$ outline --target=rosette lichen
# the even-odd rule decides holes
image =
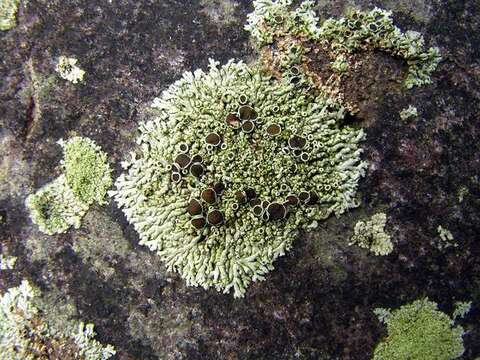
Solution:
[[[212,286],[227,293],[233,288],[234,296],[243,296],[246,288],[252,281],[261,280],[273,267],[274,260],[289,250],[300,228],[359,205],[356,199],[357,183],[367,167],[360,157],[362,151],[357,145],[364,137],[363,131],[342,125],[345,109],[327,98],[315,95],[301,73],[293,69],[283,79],[274,79],[266,75],[257,67],[231,61],[222,66],[211,60],[209,71],[188,72],[152,103],[154,118],[140,125],[139,152],[123,163],[126,173],[120,176],[116,183],[117,190],[111,193],[139,234],[140,242],[158,253],[170,270],[178,271],[189,285]]]
[[[9,289],[0,299],[0,353],[2,359],[20,360],[53,359],[67,359],[100,360],[108,359],[116,353],[111,345],[104,345],[94,339],[95,335],[92,324],[85,325],[82,321],[72,329],[53,329],[43,317],[43,309],[38,304],[39,293],[27,281],[23,281],[20,286]]]
[[[140,124],[139,148],[123,165],[126,171],[116,182],[116,190],[111,193],[139,234],[140,242],[159,254],[170,270],[179,272],[189,285],[212,287],[224,292],[234,291],[234,296],[243,296],[248,285],[253,281],[262,280],[277,258],[290,249],[301,228],[314,226],[332,214],[338,215],[359,204],[355,197],[359,180],[366,168],[358,144],[364,137],[363,131],[345,125],[344,116],[356,108],[343,99],[335,82],[357,65],[351,58],[352,52],[379,49],[406,60],[409,69],[405,83],[407,87],[426,83],[439,58],[437,49],[423,50],[424,39],[415,32],[402,33],[393,23],[389,12],[378,9],[367,12],[353,11],[344,19],[327,21],[320,27],[311,1],[306,1],[293,8],[291,0],[254,0],[254,12],[249,15],[246,28],[261,51],[268,47],[271,57],[262,52],[259,63],[248,66],[241,62],[229,62],[223,66],[211,60],[208,72],[198,71],[187,73],[152,103],[153,118]],[[328,54],[334,74],[332,83],[319,81],[311,72],[306,54],[314,47]],[[390,238],[384,233],[383,242],[371,251],[385,255],[392,250]]]
[[[62,140],[58,141],[64,152],[64,158],[62,162],[63,173],[53,181],[47,184],[35,193],[27,197],[26,204],[30,211],[33,222],[37,224],[42,232],[50,235],[64,232],[72,226],[76,228],[80,227],[81,220],[93,202],[103,204],[107,189],[112,185],[111,170],[107,160],[107,155],[90,138],[74,137],[66,141]]]

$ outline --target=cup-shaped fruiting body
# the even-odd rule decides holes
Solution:
[[[157,252],[169,270],[178,271],[188,284],[214,288],[226,292],[233,291],[235,296],[243,296],[249,284],[264,277],[273,267],[273,261],[290,249],[301,227],[326,218],[331,214],[339,215],[358,204],[355,197],[358,183],[367,165],[361,160],[358,143],[362,138],[360,131],[341,124],[344,111],[340,106],[327,107],[333,101],[312,92],[301,82],[294,88],[287,78],[274,79],[262,73],[260,69],[231,61],[222,67],[211,61],[209,72],[197,71],[187,74],[155,100],[155,118],[140,126],[140,155],[133,158],[116,183],[115,199],[139,234],[140,242]],[[326,145],[322,150],[316,149],[311,144],[315,141]],[[175,183],[169,178],[176,173],[182,180]],[[301,153],[309,153],[309,161],[302,161]],[[188,149],[179,148],[183,142],[188,144]],[[299,150],[298,157],[293,156],[294,150]]]
[[[207,215],[207,220],[208,224],[213,226],[217,226],[221,225],[224,221],[224,217],[222,213],[219,210],[215,209],[210,211],[209,211]]]
[[[282,130],[281,125],[277,124],[269,124],[266,129],[266,133],[270,136],[276,136],[280,135],[281,131]]]
[[[206,188],[208,189],[204,189],[201,193],[201,197],[204,202],[208,204],[215,204],[217,200],[217,195],[214,189],[212,188]]]
[[[225,123],[231,127],[235,129],[236,129],[240,128],[241,124],[241,121],[236,113],[230,113],[226,115],[225,119]]]
[[[216,147],[220,145],[221,143],[221,136],[218,134],[214,132],[213,132],[211,133],[210,133],[206,136],[205,141],[206,143],[211,145],[214,147]]]
[[[259,217],[263,217],[262,216],[265,210],[261,205],[256,205],[254,206],[253,206],[252,210],[255,215]]]
[[[178,148],[179,152],[183,153],[187,153],[189,151],[189,147],[187,143],[183,142],[178,144]]]
[[[207,222],[204,216],[202,215],[197,215],[193,217],[192,217],[190,221],[191,225],[197,230],[200,230],[204,228],[207,224]]]
[[[187,207],[187,212],[192,216],[199,215],[203,213],[203,209],[202,205],[200,201],[194,198],[192,198],[189,203]]]
[[[280,220],[285,219],[287,212],[286,207],[282,204],[281,203],[273,202],[274,203],[270,203],[266,209],[266,213],[267,212],[269,216],[269,220]]]
[[[178,172],[172,172],[171,177],[171,181],[174,183],[179,183],[182,179],[182,177],[180,173]]]
[[[248,97],[244,94],[240,94],[239,98],[238,96],[238,101],[240,105],[244,105],[247,104],[248,100]]]
[[[175,164],[177,164],[180,169],[187,169],[191,162],[191,158],[186,154],[182,153],[176,156],[174,162],[175,160]]]
[[[235,192],[235,196],[237,203],[241,204],[245,204],[247,201],[247,196],[245,192],[246,191],[243,191],[239,190]]]
[[[294,135],[289,138],[288,143],[289,146],[291,150],[298,149],[302,149],[306,146],[307,142],[307,141],[304,137],[296,135]]]
[[[286,196],[285,201],[289,205],[294,206],[298,205],[299,201],[300,201],[297,195],[293,194],[290,194]]]
[[[256,111],[252,107],[247,105],[244,105],[239,107],[238,112],[240,120],[244,121],[248,120],[252,120],[252,121],[256,119],[258,115]]]
[[[217,182],[213,187],[214,190],[217,195],[217,196],[221,196],[223,193],[225,189],[225,184],[222,182]]]

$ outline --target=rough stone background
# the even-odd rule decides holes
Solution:
[[[107,151],[118,175],[120,171],[118,163],[134,145],[135,129],[148,103],[186,70],[205,68],[209,57],[225,62],[231,58],[250,60],[255,54],[243,29],[251,1],[230,0],[158,1],[109,0],[99,1],[27,0],[20,5],[17,28],[0,33],[0,235],[2,253],[19,256],[15,271],[1,271],[0,290],[17,284],[26,277],[43,290],[52,321],[60,323],[68,319],[83,319],[95,324],[100,341],[111,343],[119,350],[116,359],[369,359],[376,342],[386,333],[371,311],[376,307],[396,307],[425,295],[438,302],[442,310],[451,313],[455,300],[473,300],[474,308],[465,320],[460,321],[466,330],[464,359],[474,359],[480,352],[480,202],[479,198],[480,134],[480,1],[444,0],[320,0],[317,6],[321,19],[340,15],[351,5],[365,10],[377,6],[393,10],[395,22],[402,28],[423,32],[429,44],[439,45],[444,59],[429,86],[406,92],[387,92],[375,99],[377,104],[366,119],[358,120],[369,136],[363,147],[371,169],[361,185],[363,206],[338,219],[331,218],[318,229],[299,238],[293,251],[278,261],[266,281],[251,286],[244,300],[188,286],[176,275],[168,273],[153,253],[138,245],[138,238],[114,203],[90,209],[80,229],[56,236],[45,236],[30,222],[24,203],[26,196],[58,175],[61,152],[56,140],[74,135],[90,136]],[[356,222],[378,211],[385,211],[389,218],[387,226],[395,244],[395,251],[387,257],[373,257],[363,250],[346,245]],[[57,77],[54,68],[58,55],[76,56],[86,73],[86,83],[76,86]],[[459,246],[439,251],[438,224],[451,230]],[[398,112],[411,103],[419,109],[419,117],[406,123],[399,119]]]

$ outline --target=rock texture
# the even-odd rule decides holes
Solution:
[[[114,203],[90,209],[80,229],[56,236],[45,236],[31,223],[24,203],[26,196],[59,175],[62,151],[55,141],[75,135],[91,137],[108,153],[115,168],[114,177],[120,173],[119,162],[134,145],[136,127],[150,101],[186,70],[206,67],[209,56],[224,63],[231,58],[249,60],[254,55],[242,26],[251,7],[247,1],[217,0],[185,1],[116,1],[29,1],[20,3],[17,28],[0,33],[0,240],[2,253],[19,257],[14,271],[0,272],[1,291],[27,278],[42,289],[56,322],[64,317],[77,318],[94,323],[100,341],[116,346],[119,359],[369,359],[376,344],[385,331],[371,310],[376,307],[396,307],[426,295],[440,304],[440,309],[452,313],[454,301],[473,300],[473,310],[461,323],[466,330],[464,359],[474,359],[480,352],[480,311],[476,310],[480,299],[480,187],[478,170],[480,166],[480,68],[477,60],[480,55],[480,5],[478,1],[431,0],[373,1],[355,0],[317,1],[320,18],[339,16],[352,5],[366,10],[376,5],[393,11],[395,22],[402,28],[421,31],[430,43],[439,46],[444,60],[433,75],[433,84],[405,92],[380,84],[381,91],[373,89],[371,84],[358,84],[377,96],[376,106],[366,106],[362,116],[350,120],[366,128],[365,157],[370,163],[368,174],[361,184],[363,206],[338,219],[332,217],[319,228],[300,237],[291,253],[279,260],[265,282],[251,286],[243,300],[186,286],[178,276],[168,273],[154,254],[139,245],[137,236]],[[348,244],[355,223],[379,211],[388,214],[387,229],[395,246],[392,254],[377,258]],[[75,57],[86,72],[84,84],[72,84],[59,78],[54,71],[59,55]],[[458,246],[439,250],[438,225],[450,229]],[[404,123],[398,113],[409,105],[416,106],[419,116]]]

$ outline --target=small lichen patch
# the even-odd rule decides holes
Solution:
[[[440,225],[437,228],[437,233],[440,239],[440,241],[436,243],[438,249],[440,250],[444,250],[451,247],[457,247],[459,246],[450,230],[446,229]]]
[[[460,357],[464,351],[462,336],[464,330],[459,326],[454,326],[453,320],[446,314],[437,309],[437,304],[427,299],[421,299],[392,311],[388,309],[379,308],[374,311],[387,328],[388,336],[379,343],[375,349],[373,359],[378,360],[402,359],[419,360],[450,360]]]
[[[399,115],[400,115],[401,120],[405,121],[407,120],[415,117],[419,115],[418,114],[417,108],[411,105],[408,106],[408,107],[400,111]]]
[[[392,252],[393,248],[390,235],[385,232],[386,214],[382,213],[378,213],[373,215],[370,220],[357,222],[354,229],[354,234],[351,239],[349,245],[357,245],[360,247],[368,249],[376,255],[387,255]]]
[[[60,139],[59,143],[63,148],[64,154],[64,158],[62,162],[62,166],[66,179],[68,185],[72,190],[76,198],[86,204],[90,204],[95,201],[100,204],[104,203],[107,190],[112,184],[111,171],[107,161],[107,155],[91,139],[79,137],[74,137],[66,141]]]
[[[200,4],[202,8],[201,12],[208,16],[211,21],[218,26],[222,27],[234,24],[237,20],[235,16],[236,9],[240,4],[235,0],[201,0]]]
[[[16,18],[19,4],[19,0],[0,0],[0,30],[3,31],[9,30],[17,25],[17,21]]]
[[[57,233],[62,233],[72,226],[76,228],[80,227],[81,219],[88,209],[88,205],[77,199],[71,189],[67,184],[65,176],[61,175],[53,181],[47,184],[35,193],[27,197],[26,204],[30,211],[30,215],[34,223],[38,225],[39,229],[44,233],[50,235]]]
[[[464,318],[470,311],[472,306],[472,302],[471,301],[467,301],[463,302],[459,301],[454,303],[455,307],[455,308],[452,316],[454,320],[458,318]]]
[[[43,308],[39,307],[38,300],[39,293],[27,281],[23,281],[20,286],[9,289],[0,299],[0,351],[2,359],[23,360],[48,359],[68,359],[101,360],[108,359],[116,353],[112,345],[103,345],[94,339],[95,335],[92,324],[79,323],[76,330],[72,332],[52,330],[43,315]]]
[[[75,84],[79,82],[82,82],[85,74],[84,70],[77,66],[78,60],[74,58],[64,56],[60,56],[55,69],[63,79],[67,80]]]
[[[32,221],[37,224],[42,232],[50,235],[65,232],[69,227],[79,228],[83,217],[91,204],[95,201],[103,205],[107,189],[112,185],[111,170],[107,162],[107,155],[92,140],[79,137],[75,137],[66,141],[60,139],[59,143],[64,149],[64,158],[62,162],[64,173],[54,180],[43,187],[34,194],[27,196],[26,204],[30,211]]]
[[[253,281],[263,280],[266,273],[273,269],[273,261],[291,248],[300,228],[324,219],[332,214],[339,215],[358,204],[356,193],[358,182],[367,165],[360,157],[362,151],[358,145],[364,138],[364,132],[341,124],[345,110],[329,98],[315,95],[299,73],[292,73],[286,78],[277,80],[263,74],[259,68],[231,61],[221,67],[211,60],[209,72],[198,71],[187,73],[153,102],[152,109],[156,117],[140,125],[140,155],[132,154],[131,159],[123,164],[127,171],[116,180],[117,190],[111,193],[139,234],[141,243],[156,251],[170,270],[178,271],[189,285],[212,286],[224,292],[233,291],[235,296],[243,296],[248,285]]]
[[[8,256],[1,254],[0,255],[0,270],[10,270],[14,267],[17,260],[17,257],[12,256]]]

